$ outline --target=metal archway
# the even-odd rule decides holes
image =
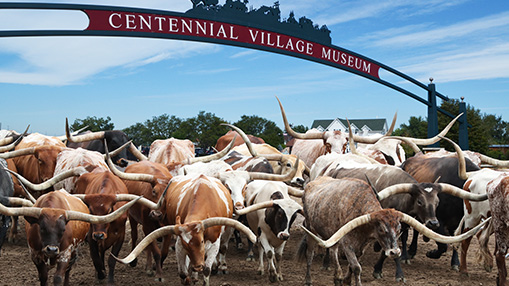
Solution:
[[[427,85],[388,66],[367,57],[331,44],[330,31],[326,26],[319,27],[306,17],[295,19],[292,14],[284,21],[280,20],[279,4],[270,7],[264,6],[249,11],[243,1],[227,0],[225,5],[218,5],[216,0],[192,0],[194,7],[184,13],[159,10],[109,6],[69,4],[27,3],[0,3],[0,9],[78,10],[83,12],[89,17],[89,26],[84,30],[24,30],[0,31],[0,37],[78,36],[112,36],[172,39],[205,42],[256,49],[304,59],[347,71],[379,83],[404,94],[428,106],[428,138],[438,134],[438,111],[454,119],[455,116],[436,106],[437,97],[448,102],[448,97],[437,92],[434,82]],[[403,88],[380,78],[379,74],[380,68],[401,78],[427,91],[429,97],[425,99]],[[465,103],[461,102],[460,113],[464,112],[459,120],[460,124],[459,143],[463,150],[468,149],[468,135]]]

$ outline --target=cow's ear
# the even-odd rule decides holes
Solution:
[[[176,221],[176,225],[180,225],[181,223],[181,219],[179,215],[177,215],[175,221]]]
[[[39,221],[38,218],[33,217],[29,216],[24,216],[25,220],[30,224],[32,225],[34,224],[38,224]]]

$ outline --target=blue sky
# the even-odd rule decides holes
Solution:
[[[32,131],[52,135],[63,135],[66,116],[71,121],[89,116],[110,117],[118,130],[165,113],[183,118],[195,117],[203,109],[231,122],[239,120],[242,115],[258,115],[283,125],[275,95],[281,99],[291,123],[310,126],[314,119],[352,118],[390,118],[398,111],[397,125],[408,122],[410,116],[427,116],[426,106],[412,98],[379,84],[347,72],[300,59],[256,50],[203,43],[169,40],[113,37],[36,37],[32,38],[0,38],[0,96],[3,106],[0,119],[2,129],[24,130],[29,123]],[[333,44],[363,55],[396,69],[426,84],[433,78],[438,91],[451,98],[465,97],[466,102],[485,113],[501,116],[503,120],[509,121],[509,1],[428,0],[352,1],[326,0],[319,1],[299,0],[280,0],[281,15],[285,19],[293,10],[296,17],[306,16],[316,24],[329,26]],[[29,11],[0,10],[0,30],[36,28],[84,29],[89,22],[82,12]],[[52,1],[23,1],[27,2],[91,4],[147,8],[183,12],[191,8],[190,0],[108,0]],[[380,77],[400,85],[426,99],[427,93],[381,71]],[[249,7],[271,6],[274,1],[250,0]]]

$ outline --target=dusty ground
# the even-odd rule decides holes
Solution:
[[[450,249],[440,260],[433,260],[426,257],[425,252],[435,247],[435,243],[431,241],[426,243],[420,239],[418,252],[411,265],[404,265],[403,268],[407,282],[403,285],[495,285],[496,273],[496,267],[491,273],[485,272],[482,266],[478,265],[476,261],[478,245],[475,238],[469,251],[468,262],[471,277],[462,278],[459,273],[451,270],[449,266],[451,253]],[[38,285],[37,271],[29,256],[23,227],[21,231],[21,239],[14,244],[6,242],[0,259],[0,285]],[[261,276],[256,273],[258,262],[246,262],[247,250],[237,251],[232,240],[227,258],[230,273],[226,275],[211,276],[211,285],[269,285],[268,275]],[[165,283],[154,282],[153,277],[148,277],[144,270],[145,255],[141,256],[137,267],[133,268],[129,266],[118,263],[116,269],[116,285],[180,285],[174,252],[171,252],[164,265],[164,273]],[[305,265],[296,262],[295,255],[303,233],[300,229],[295,226],[284,253],[283,273],[285,281],[272,285],[304,285]],[[364,285],[396,285],[394,278],[394,262],[387,260],[384,269],[384,278],[376,281],[372,276],[373,265],[378,256],[369,246],[360,261],[363,268],[362,281]],[[93,266],[89,254],[88,245],[83,245],[80,252],[80,258],[71,271],[70,285],[97,285]],[[333,271],[320,271],[320,257],[316,257],[313,267],[313,285],[333,285]],[[121,252],[119,256],[124,257],[128,254],[129,234]],[[490,250],[494,249],[492,236],[490,243]],[[346,261],[342,261],[343,269],[346,269]],[[52,270],[48,281],[52,281]]]

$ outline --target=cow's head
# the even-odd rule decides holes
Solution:
[[[188,256],[190,260],[190,264],[193,271],[199,272],[203,271],[205,262],[205,240],[204,236],[205,228],[201,222],[189,223],[182,225],[180,223],[180,216],[177,216],[176,221],[176,233],[180,240],[181,245],[183,249]],[[221,226],[217,226],[213,228],[219,229],[218,238],[221,231]]]
[[[235,210],[239,210],[245,207],[244,203],[246,192],[246,188],[247,184],[251,179],[248,171],[229,171],[225,172],[221,172],[219,175],[220,182],[230,191],[231,196],[234,206]]]
[[[68,241],[63,239],[67,226],[68,219],[64,210],[56,209],[43,209],[40,213],[39,217],[25,216],[25,220],[32,226],[36,225],[38,226],[42,252],[49,258],[56,257],[60,253],[60,249],[66,249],[68,245],[61,244]]]
[[[84,200],[83,200],[88,207],[91,214],[96,215],[102,216],[110,214],[114,211],[114,207],[117,202],[115,195],[111,194],[90,194],[85,196]],[[107,237],[110,224],[106,223],[107,224],[93,224],[91,227],[91,234],[93,239],[97,241],[105,240]],[[126,219],[126,213],[122,216]]]
[[[435,230],[440,226],[439,222],[436,217],[436,209],[439,203],[438,193],[441,191],[437,184],[427,183],[420,183],[418,184],[414,184],[411,189],[410,194],[412,196],[413,208],[409,214],[416,217],[429,228]]]
[[[271,200],[279,200],[278,203],[273,205],[272,207],[266,208],[264,221],[270,228],[274,235],[278,238],[282,240],[288,240],[290,236],[289,232],[292,224],[296,217],[298,213],[303,213],[301,206],[294,201],[290,199],[284,200],[283,194],[278,191],[271,194]]]
[[[307,167],[304,161],[300,159],[298,163],[297,160],[297,156],[295,155],[284,155],[283,159],[281,162],[282,169],[280,174],[284,174],[289,173],[295,164],[298,164],[297,169],[295,176],[293,176],[289,182],[291,185],[295,185],[301,187],[303,186],[305,181],[304,178],[304,173],[307,172]]]
[[[399,213],[391,209],[378,211],[372,214],[372,226],[374,235],[377,241],[380,245],[384,251],[386,256],[392,258],[400,257],[401,251],[398,245],[398,238],[400,234],[401,230],[400,217]]]
[[[57,146],[40,146],[34,149],[34,153],[35,163],[36,161],[35,167],[38,171],[39,178],[41,179],[41,182],[46,181],[52,178],[56,166],[57,156],[64,148]]]

